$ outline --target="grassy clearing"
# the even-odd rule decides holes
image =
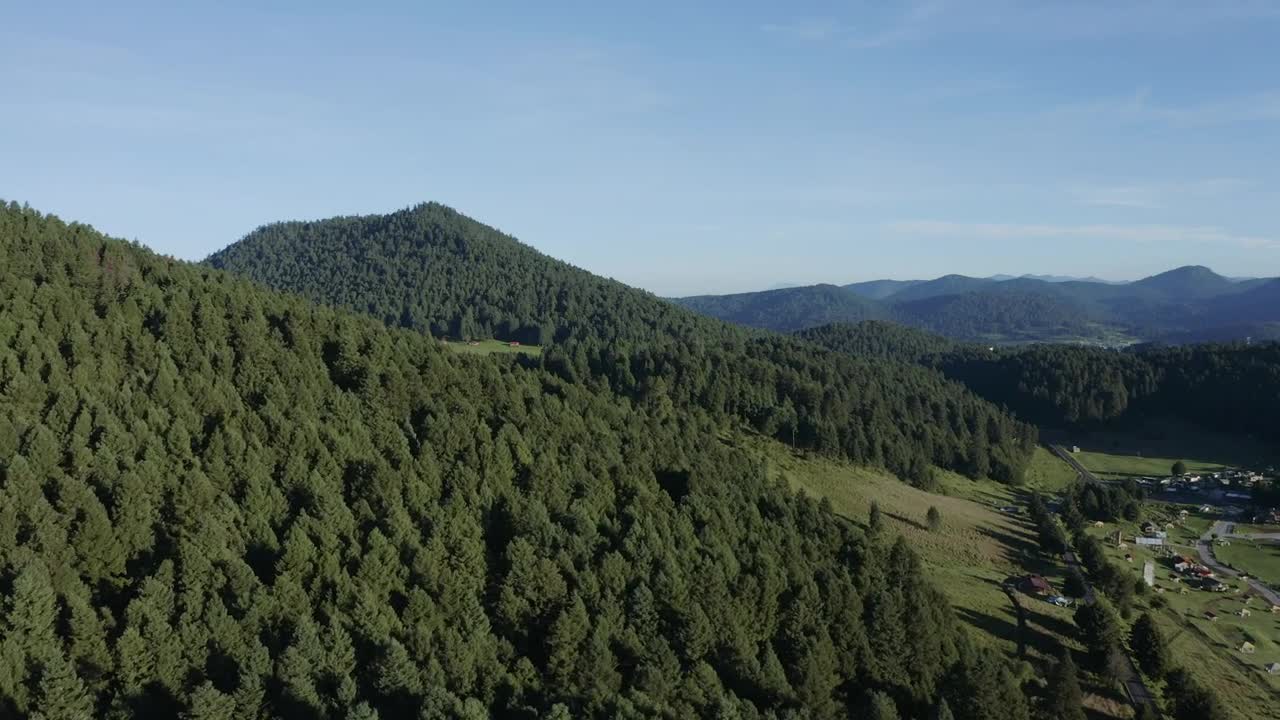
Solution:
[[[1089,529],[1092,534],[1113,540],[1104,544],[1108,555],[1117,565],[1130,569],[1135,580],[1140,578],[1145,560],[1156,562],[1156,584],[1163,592],[1148,592],[1137,599],[1136,612],[1150,611],[1164,631],[1175,660],[1220,694],[1233,719],[1278,718],[1274,700],[1280,693],[1280,677],[1266,674],[1264,667],[1269,662],[1280,662],[1280,615],[1271,614],[1264,600],[1236,592],[1214,593],[1189,588],[1182,594],[1183,584],[1175,581],[1170,561],[1158,553],[1136,545],[1121,548],[1114,545],[1114,532],[1119,528],[1129,540],[1137,529],[1135,523],[1122,522]],[[1192,543],[1211,525],[1212,518],[1192,516],[1171,530],[1169,539],[1178,553],[1193,554]],[[1257,648],[1253,654],[1244,654],[1238,649],[1247,640]],[[1148,510],[1173,516],[1172,508],[1155,505]],[[1206,611],[1214,612],[1219,618],[1213,622],[1203,616]],[[1250,612],[1249,618],[1235,613],[1246,606]],[[1243,588],[1243,583],[1235,582],[1231,586]],[[1132,556],[1132,562],[1125,559],[1126,554]]]
[[[1030,489],[1038,490],[1043,493],[1054,493],[1061,492],[1072,484],[1076,478],[1076,473],[1070,466],[1044,447],[1037,447],[1034,453],[1026,475],[1026,486]]]
[[[524,354],[534,356],[539,356],[542,350],[540,346],[524,345],[513,346],[507,342],[491,339],[479,341],[474,345],[460,341],[452,341],[440,340],[450,349],[459,353],[484,355],[499,354]]]
[[[920,556],[934,584],[946,593],[959,617],[972,628],[974,639],[1016,658],[1018,642],[1017,617],[1001,586],[1007,577],[1032,572],[1045,576],[1055,587],[1062,587],[1066,569],[1059,563],[1041,556],[1027,517],[1000,512],[997,508],[1025,501],[1026,489],[1013,489],[991,481],[971,481],[954,473],[939,472],[942,494],[931,494],[908,486],[884,472],[825,459],[797,455],[777,443],[759,441],[774,476],[783,478],[794,488],[809,495],[828,499],[836,513],[866,529],[871,503],[877,503],[891,532],[903,535]],[[1073,619],[1074,609],[1056,607],[1042,600],[1023,595],[1028,623],[1026,660],[1043,667],[1064,647],[1081,652]],[[1125,718],[1132,714],[1117,690],[1094,686],[1085,678],[1086,704],[1093,718]],[[928,531],[925,518],[930,506],[938,507],[944,525],[938,533]],[[1044,484],[1060,483],[1062,475],[1046,464],[1044,472],[1057,474],[1043,479]]]
[[[1215,547],[1214,554],[1219,561],[1237,570],[1248,573],[1273,586],[1280,586],[1280,544],[1272,542],[1251,541],[1237,538],[1232,538],[1229,545]]]
[[[1245,535],[1249,534],[1272,533],[1280,533],[1280,525],[1237,523],[1233,533]]]
[[[903,535],[920,556],[935,584],[947,594],[960,617],[977,630],[975,637],[1014,656],[1017,648],[1017,621],[1010,602],[1000,586],[1008,576],[1025,572],[1024,566],[1038,563],[1034,537],[1023,518],[1002,513],[992,507],[1012,503],[1015,495],[1010,489],[992,482],[974,482],[950,473],[942,473],[941,481],[948,495],[931,494],[911,487],[884,472],[822,458],[800,456],[777,444],[766,444],[771,471],[795,488],[812,496],[827,498],[835,511],[865,529],[872,502],[877,503],[891,532]],[[1071,611],[1027,598],[1030,626],[1028,652],[1031,659],[1051,657],[1060,643],[1074,644]],[[944,521],[938,533],[927,530],[926,515],[931,506],[937,507]]]
[[[1168,476],[1173,465],[1179,458],[1185,462],[1189,471],[1194,472],[1214,471],[1224,468],[1222,464],[1186,458],[1149,457],[1138,455],[1128,455],[1114,454],[1092,451],[1081,451],[1075,455],[1079,462],[1087,469],[1100,476]]]
[[[1113,428],[1096,432],[1043,432],[1044,441],[1059,443],[1068,447],[1076,445],[1082,448],[1081,461],[1092,472],[1145,475],[1168,475],[1175,460],[1183,459],[1192,470],[1226,467],[1264,467],[1280,461],[1276,448],[1242,436],[1211,432],[1180,421],[1152,420],[1126,430]],[[1083,459],[1090,456],[1097,456],[1098,468]]]

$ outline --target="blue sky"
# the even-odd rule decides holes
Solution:
[[[0,37],[0,194],[183,258],[198,259],[267,222],[393,210],[427,200],[439,200],[576,265],[664,294],[742,291],[783,283],[846,282],[883,277],[1049,273],[1132,279],[1183,264],[1206,264],[1228,275],[1280,275],[1280,2],[1030,2],[1010,0],[916,2],[750,3],[369,3],[192,3],[23,3],[4,8]]]

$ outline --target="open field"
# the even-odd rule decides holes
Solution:
[[[1187,458],[1150,457],[1135,455],[1124,455],[1082,450],[1074,456],[1088,470],[1101,477],[1157,476],[1162,477],[1171,474],[1171,468],[1177,460],[1182,459],[1186,464],[1189,471],[1194,472],[1215,471],[1225,467],[1220,464]]]
[[[1025,489],[1016,490],[990,481],[975,482],[949,472],[938,473],[944,495],[927,493],[906,485],[884,472],[826,459],[798,455],[776,443],[762,441],[771,474],[784,478],[793,488],[810,495],[828,499],[836,513],[865,529],[872,501],[877,503],[891,532],[903,535],[919,554],[935,585],[946,593],[960,618],[974,628],[973,638],[1015,657],[1018,649],[1017,617],[1001,586],[1008,576],[1036,572],[1060,588],[1066,568],[1040,555],[1027,518],[1001,513],[996,508],[1016,502]],[[1041,666],[1064,646],[1080,651],[1071,608],[1060,608],[1024,594],[1020,597],[1027,614],[1026,659]],[[1128,717],[1130,710],[1116,691],[1092,686],[1085,680],[1086,702],[1092,717]],[[928,531],[925,520],[929,506],[937,506],[944,521],[938,533]],[[1054,473],[1051,465],[1045,465],[1044,471]]]
[[[1247,573],[1274,587],[1280,587],[1280,543],[1248,540],[1237,538],[1232,538],[1229,545],[1214,547],[1214,554],[1218,561],[1236,570]]]
[[[450,349],[460,353],[485,355],[496,354],[524,354],[538,357],[541,353],[541,346],[523,345],[511,346],[510,343],[491,339],[480,341],[474,345],[461,341],[450,341],[440,340]]]
[[[1280,463],[1280,453],[1274,448],[1247,437],[1207,431],[1181,421],[1148,421],[1133,428],[1090,432],[1043,431],[1043,442],[1079,446],[1083,450],[1077,456],[1085,467],[1096,473],[1119,475],[1168,475],[1172,465],[1178,459],[1184,460],[1192,471],[1224,467],[1260,467]]]
[[[1163,592],[1147,592],[1136,599],[1134,616],[1148,609],[1164,631],[1176,663],[1185,667],[1219,693],[1232,718],[1247,720],[1258,718],[1280,718],[1274,700],[1280,693],[1280,676],[1268,675],[1263,668],[1267,663],[1280,661],[1280,615],[1270,614],[1266,601],[1239,593],[1214,593],[1190,588],[1182,595],[1183,584],[1175,581],[1170,561],[1157,552],[1131,544],[1125,548],[1114,546],[1114,533],[1118,527],[1129,541],[1138,528],[1136,523],[1120,522],[1089,529],[1089,533],[1112,540],[1104,543],[1109,558],[1119,566],[1130,568],[1135,580],[1140,579],[1144,560],[1156,561],[1156,584]],[[1170,531],[1169,541],[1174,544],[1174,552],[1194,555],[1193,541],[1212,524],[1212,519],[1193,515]],[[1243,654],[1239,648],[1247,640],[1257,648],[1253,654]],[[1167,511],[1161,505],[1147,507],[1148,513]],[[1210,621],[1203,615],[1207,610],[1216,613],[1218,620]],[[1246,606],[1251,612],[1247,618],[1234,613]],[[1243,583],[1233,582],[1232,587],[1243,587]],[[1132,556],[1132,563],[1125,559],[1126,553]]]
[[[1043,446],[1037,446],[1026,474],[1026,487],[1046,494],[1060,492],[1072,484],[1076,478],[1076,473],[1071,467]]]
[[[1245,535],[1269,533],[1280,533],[1280,525],[1255,524],[1243,523],[1236,523],[1234,526],[1233,534]]]
[[[872,501],[877,503],[890,530],[905,537],[931,571],[935,584],[947,593],[961,618],[981,631],[975,636],[1014,654],[1016,650],[1016,617],[1001,585],[1009,575],[1019,573],[1019,561],[1034,549],[1033,538],[1020,519],[999,513],[990,504],[1011,502],[1012,496],[1008,489],[993,483],[976,484],[944,473],[943,485],[962,483],[976,485],[974,496],[986,497],[986,503],[963,497],[935,495],[911,487],[883,472],[827,459],[798,456],[780,445],[769,444],[768,450],[771,472],[779,474],[794,488],[814,496],[827,498],[835,511],[865,529]],[[1040,602],[1045,606],[1043,623],[1059,633],[1070,623],[1070,612]],[[937,506],[943,518],[943,527],[937,533],[927,530],[926,515],[930,506]],[[1037,653],[1036,643],[1032,643],[1031,653]]]

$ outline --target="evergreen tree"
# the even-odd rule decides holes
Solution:
[[[205,682],[194,690],[188,702],[188,708],[182,714],[183,720],[231,720],[236,717],[235,698],[220,692],[209,682]]]
[[[942,526],[942,515],[936,507],[931,505],[927,513],[927,525],[930,531],[936,532],[940,530]]]
[[[868,720],[899,720],[900,716],[896,705],[892,698],[883,692],[876,691],[869,694],[866,701],[866,708],[864,716]]]
[[[1068,569],[1063,586],[1063,592],[1069,597],[1078,599],[1084,597],[1087,593],[1087,584],[1083,576],[1078,569],[1073,567]]]
[[[1105,598],[1097,597],[1094,603],[1081,605],[1075,614],[1075,621],[1080,630],[1082,642],[1085,646],[1089,670],[1100,674],[1107,674],[1110,669],[1110,662],[1120,646],[1121,636],[1120,621],[1110,603]]]
[[[1079,684],[1076,667],[1072,659],[1070,651],[1063,648],[1048,677],[1044,700],[1044,710],[1046,716],[1055,720],[1084,720],[1086,716],[1082,706],[1083,694]]]
[[[876,536],[884,530],[884,522],[882,517],[882,513],[877,502],[872,500],[869,512],[868,524],[869,532]]]
[[[1130,644],[1139,665],[1148,676],[1158,679],[1163,677],[1170,667],[1169,651],[1163,634],[1149,613],[1144,613],[1138,617],[1131,630]]]
[[[69,662],[56,650],[46,650],[47,655],[42,667],[39,685],[39,699],[35,704],[37,711],[32,716],[41,720],[85,720],[95,715],[93,698]]]

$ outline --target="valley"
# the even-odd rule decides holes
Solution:
[[[2,708],[15,714],[64,696],[69,707],[162,715],[199,701],[240,708],[268,705],[306,714],[332,708],[455,713],[470,707],[523,718],[563,712],[703,715],[724,707],[760,716],[800,705],[830,718],[870,701],[930,712],[944,705],[962,720],[1030,716],[1078,683],[1093,717],[1129,717],[1127,696],[1095,665],[1076,610],[1023,589],[1029,576],[1058,589],[1072,579],[1027,508],[1079,492],[1074,471],[1042,445],[1029,418],[1085,445],[1078,459],[1100,476],[1122,479],[1172,464],[1171,446],[1194,471],[1261,456],[1272,427],[1240,401],[1266,402],[1247,378],[1274,386],[1273,347],[1171,349],[1121,355],[1075,347],[993,351],[879,320],[783,335],[725,324],[558,262],[437,204],[385,216],[267,226],[200,265],[179,263],[11,204],[0,227],[8,240],[0,327],[4,512],[12,536],[0,535],[0,554],[20,601],[77,618],[70,636],[10,613],[8,654],[33,658],[0,674]],[[1219,673],[1189,668],[1195,687],[1174,698],[1157,683],[1157,697],[1173,708],[1203,686],[1233,699],[1230,717],[1258,710],[1256,676],[1225,666],[1220,644],[1267,631],[1260,618],[1169,640]],[[1178,629],[1195,607],[1140,597],[1134,605]],[[1270,556],[1243,544],[1232,561],[1269,573]],[[1205,385],[1190,374],[1211,364],[1232,386]],[[1064,650],[1082,669],[1077,680],[1057,677]],[[74,573],[57,572],[56,548],[66,547]],[[1258,637],[1258,658],[1271,658],[1273,641]],[[200,651],[180,635],[209,638]]]
[[[5,81],[0,197],[0,720],[1280,720],[1280,100],[1270,59],[1280,45],[1280,10],[1261,0],[1206,2],[503,3],[278,3],[12,3],[0,24],[0,76]]]

